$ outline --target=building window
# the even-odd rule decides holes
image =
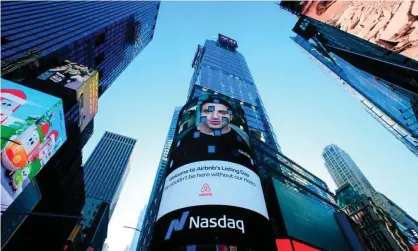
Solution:
[[[99,54],[96,58],[95,56],[95,65],[97,66],[101,64],[104,60],[104,53]]]
[[[104,44],[105,40],[105,34],[104,32],[102,33],[96,37],[95,44],[96,47],[101,46],[99,45]]]
[[[103,74],[103,70],[100,70],[99,73],[98,79],[100,80],[102,78]]]
[[[6,37],[2,36],[1,37],[1,44],[4,45],[8,43],[9,43],[9,41]]]

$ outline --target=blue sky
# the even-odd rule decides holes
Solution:
[[[110,224],[107,242],[111,251],[120,251],[130,244],[134,230],[122,228],[125,226],[136,226],[138,215],[147,202],[171,119],[174,107],[185,103],[192,72],[191,63],[198,44],[203,44],[206,39],[212,39],[220,33],[237,40],[240,51],[247,61],[284,154],[325,181],[333,192],[336,187],[325,167],[321,153],[326,145],[335,143],[350,155],[374,187],[394,201],[418,220],[418,203],[412,199],[418,190],[418,159],[400,142],[366,112],[362,109],[358,101],[330,79],[289,37],[294,35],[291,31],[297,19],[271,2],[163,2],[160,9],[154,39],[129,66],[100,99],[98,113],[95,119],[95,133],[83,151],[86,159],[106,130],[138,139],[131,169]]]

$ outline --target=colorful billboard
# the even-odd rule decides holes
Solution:
[[[40,75],[38,78],[42,80],[48,80],[60,84],[77,92],[77,99],[79,103],[80,115],[80,121],[79,123],[80,131],[82,131],[94,117],[98,110],[98,72],[85,66],[81,65],[65,60],[62,65],[51,69]]]
[[[180,113],[175,137],[169,154],[167,172],[163,193],[157,219],[153,250],[169,250],[190,244],[217,244],[234,245],[244,248],[258,248],[254,250],[264,250],[262,240],[266,237],[265,230],[270,229],[267,211],[260,179],[257,173],[250,146],[247,127],[243,111],[239,104],[227,97],[220,95],[206,95],[191,100],[183,107]]]
[[[418,23],[416,20],[418,16],[418,1],[350,1],[315,1],[311,0],[301,2],[301,14],[323,22],[388,49],[392,50],[412,59],[418,60]]]
[[[2,210],[5,210],[23,190],[62,145],[66,140],[66,133],[62,99],[23,86],[7,80],[2,79],[0,95],[1,103],[1,188]]]

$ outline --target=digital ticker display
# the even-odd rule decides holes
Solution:
[[[227,97],[220,95],[207,95],[190,100],[182,109],[180,113],[175,137],[169,154],[167,172],[153,240],[152,250],[167,250],[187,245],[210,244],[222,244],[263,250],[264,241],[266,237],[265,231],[270,228],[268,216],[260,179],[257,173],[250,146],[248,132],[243,110],[238,103]]]

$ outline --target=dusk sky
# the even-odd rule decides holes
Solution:
[[[105,132],[110,131],[137,139],[133,162],[119,201],[110,223],[107,242],[111,251],[120,251],[130,244],[134,231],[123,226],[136,227],[139,214],[148,200],[175,106],[184,105],[193,71],[191,63],[198,44],[203,45],[206,39],[215,39],[219,32],[238,41],[238,49],[246,59],[284,154],[326,182],[333,193],[336,187],[325,167],[322,152],[325,146],[332,143],[337,145],[350,155],[376,190],[384,194],[399,205],[414,218],[418,220],[418,203],[413,199],[418,191],[418,159],[400,142],[361,107],[359,102],[321,70],[313,60],[288,37],[295,35],[291,30],[298,19],[271,2],[162,2],[153,40],[138,56],[103,95],[99,102],[99,111],[95,118],[94,134],[84,149],[84,162]]]

